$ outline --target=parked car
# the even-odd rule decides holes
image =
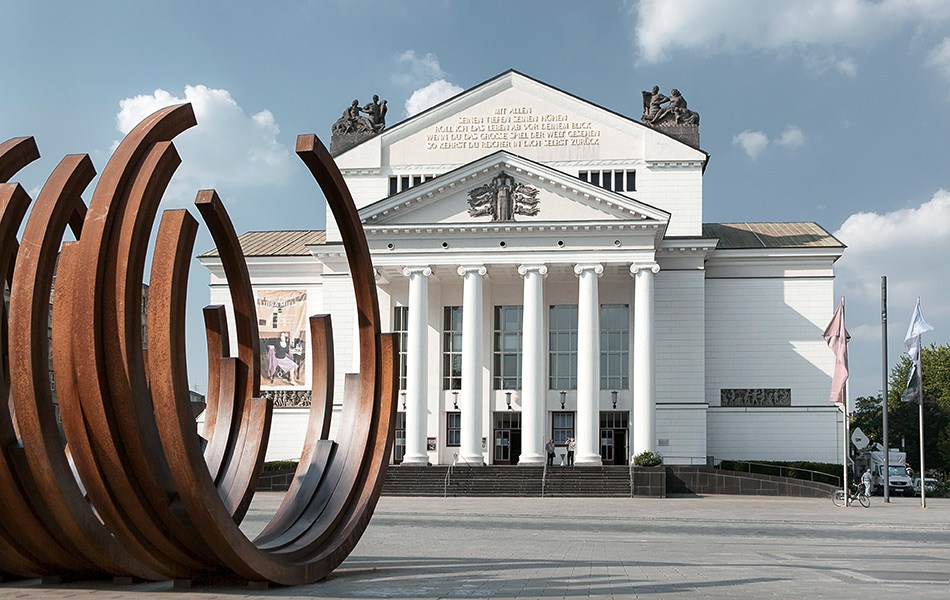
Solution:
[[[937,490],[938,482],[935,478],[927,477],[924,479],[926,492],[929,494]],[[918,497],[921,493],[921,479],[918,477],[913,480],[912,486],[914,494]]]

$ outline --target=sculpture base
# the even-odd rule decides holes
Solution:
[[[330,151],[331,156],[335,157],[368,139],[374,137],[377,133],[349,133],[341,135],[334,134],[331,138]]]

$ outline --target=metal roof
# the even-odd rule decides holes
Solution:
[[[788,222],[784,223],[703,223],[703,237],[720,239],[716,249],[793,248],[820,247],[829,247],[844,248],[843,244],[820,226],[813,222]]]
[[[306,246],[326,243],[326,232],[322,230],[309,230],[305,231],[260,231],[243,233],[238,239],[244,256],[306,256],[311,255]],[[217,248],[202,253],[199,258],[218,256]]]

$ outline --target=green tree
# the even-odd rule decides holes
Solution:
[[[927,471],[950,472],[950,345],[932,346],[922,348],[922,355],[925,459]],[[905,354],[890,371],[888,397],[889,442],[891,447],[900,447],[903,442],[909,464],[919,473],[919,410],[916,404],[901,401],[911,366],[910,360]],[[882,418],[880,397],[863,397],[856,399],[856,410],[851,419],[851,427],[859,426],[873,442],[882,442]]]

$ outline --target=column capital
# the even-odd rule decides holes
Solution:
[[[538,273],[541,277],[545,277],[548,272],[547,266],[542,264],[538,265],[534,264],[523,264],[518,267],[518,273],[523,277],[532,272]]]
[[[660,270],[660,266],[656,263],[634,263],[630,265],[629,270],[631,275],[634,276],[642,269],[647,269],[651,270],[656,275]]]
[[[457,271],[459,275],[463,277],[469,274],[475,274],[481,277],[487,276],[487,268],[483,265],[463,265],[458,267]]]
[[[575,264],[573,268],[574,273],[579,276],[586,271],[591,271],[598,277],[602,276],[604,272],[604,268],[603,264],[597,263],[593,263],[591,264]]]
[[[431,268],[427,266],[423,266],[419,267],[405,267],[402,269],[402,273],[405,277],[409,277],[413,275],[422,275],[423,277],[427,277],[432,276],[433,272]]]

